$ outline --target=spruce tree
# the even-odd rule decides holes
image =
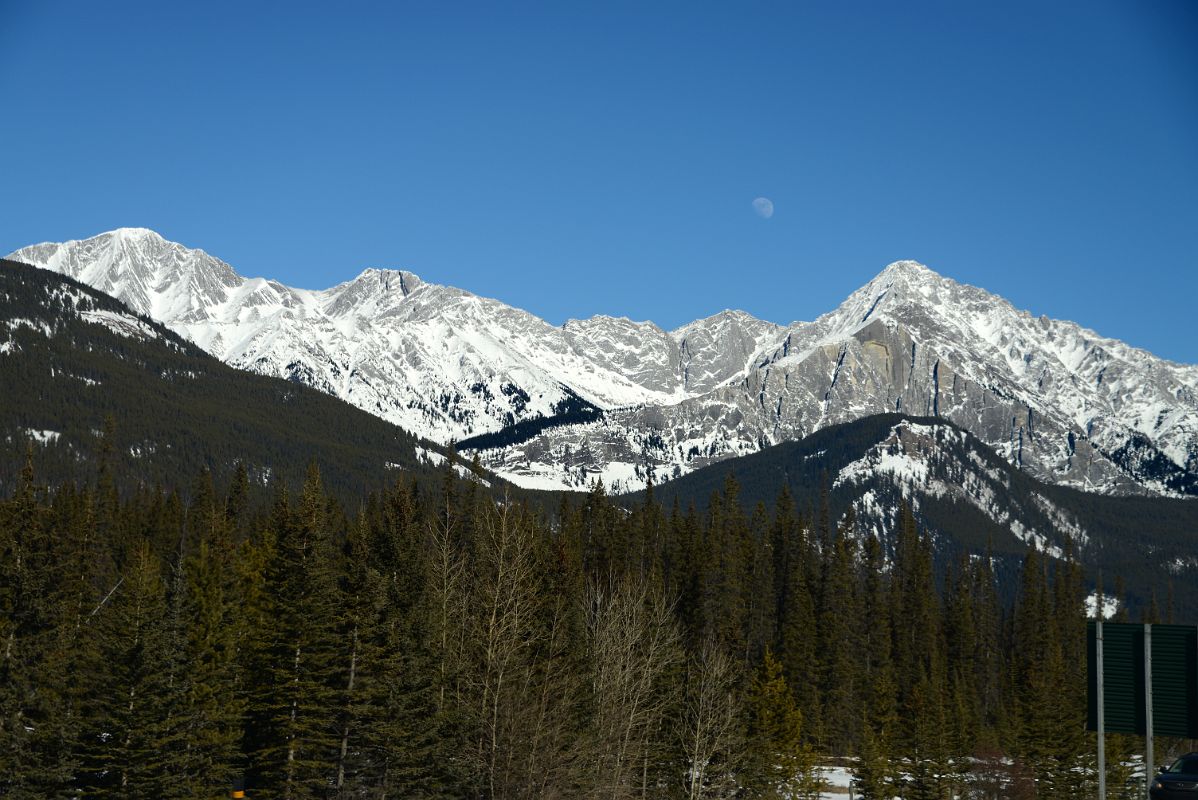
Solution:
[[[84,766],[80,778],[86,794],[98,797],[167,798],[195,796],[198,787],[177,761],[184,751],[179,739],[178,717],[185,709],[185,697],[171,667],[173,642],[170,636],[167,587],[156,556],[145,542],[135,547],[126,572],[105,607],[88,621],[89,635],[93,630],[98,642],[98,660],[78,675],[89,682],[84,706],[85,720]]]
[[[74,746],[78,720],[72,716],[68,643],[58,632],[69,617],[63,605],[71,600],[58,576],[63,553],[56,532],[55,521],[43,507],[42,490],[35,485],[32,452],[28,450],[14,498],[0,504],[0,753],[0,794],[22,800],[59,794],[75,769]]]
[[[238,649],[242,629],[241,614],[245,607],[233,540],[225,503],[218,502],[209,477],[206,473],[189,514],[190,537],[195,545],[183,564],[187,624],[185,656],[189,680],[186,714],[187,743],[185,748],[187,768],[200,792],[208,796],[225,790],[240,770],[239,750],[245,701],[239,689],[242,680]]]
[[[821,719],[823,726],[825,749],[830,752],[846,752],[856,739],[857,722],[859,718],[856,701],[859,691],[862,623],[857,590],[853,543],[849,536],[852,520],[846,520],[836,533],[828,551],[824,555],[825,566],[818,610],[817,650],[819,662],[819,682],[822,705]]]
[[[337,747],[336,700],[341,680],[339,650],[345,645],[338,632],[337,551],[333,541],[333,525],[317,468],[311,466],[294,513],[276,513],[275,554],[267,574],[267,593],[271,601],[269,659],[268,683],[260,701],[267,728],[254,758],[264,787],[258,794],[289,800],[323,796],[329,783],[334,779]]]
[[[809,741],[817,739],[820,728],[821,697],[819,691],[817,645],[817,622],[810,578],[815,569],[810,564],[815,556],[798,522],[791,529],[788,518],[782,518],[782,524],[776,523],[784,542],[787,553],[784,563],[786,572],[778,624],[778,655],[788,682],[793,689],[805,722],[806,736]]]
[[[754,795],[763,798],[800,798],[804,800],[818,800],[824,783],[815,763],[815,752],[803,741],[802,716],[786,683],[781,665],[767,648],[760,669],[752,682],[747,701],[750,718],[748,729],[748,761],[745,772],[746,781]]]

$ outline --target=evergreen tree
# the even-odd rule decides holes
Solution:
[[[339,649],[343,644],[338,629],[337,550],[332,539],[332,524],[316,466],[310,468],[294,515],[283,508],[275,515],[275,554],[266,576],[267,595],[271,603],[267,684],[259,701],[267,729],[254,759],[262,796],[296,799],[322,796],[335,775],[337,743],[336,700],[341,683]]]
[[[186,785],[188,776],[180,774],[177,758],[182,752],[175,722],[185,703],[179,684],[172,682],[171,641],[168,628],[167,588],[157,559],[146,542],[134,549],[126,574],[104,608],[88,621],[88,634],[97,636],[99,659],[86,674],[92,674],[84,707],[85,718],[84,765],[80,778],[88,795],[99,797],[162,798],[195,796],[195,786]]]
[[[855,784],[865,800],[876,800],[893,796],[897,774],[895,767],[898,754],[896,741],[899,724],[897,705],[897,688],[892,657],[891,609],[883,570],[885,561],[881,543],[872,535],[865,540],[863,563],[863,624],[864,634],[863,655],[866,665],[862,690],[865,711],[863,715]]]
[[[822,705],[821,719],[823,726],[825,749],[829,752],[846,752],[857,739],[859,666],[862,649],[860,635],[862,627],[857,592],[853,545],[849,535],[852,525],[851,519],[846,519],[835,535],[823,559],[825,566],[817,618],[819,622],[818,631],[819,682]]]
[[[748,699],[750,722],[748,730],[748,763],[745,772],[746,780],[755,796],[766,798],[800,798],[804,800],[817,800],[825,783],[816,767],[814,751],[803,741],[802,716],[786,683],[780,664],[767,648],[760,670],[753,680]]]
[[[72,718],[73,699],[70,695],[67,642],[59,633],[67,622],[61,606],[72,598],[64,592],[57,573],[63,552],[56,544],[57,522],[48,515],[35,482],[32,453],[29,449],[14,498],[0,504],[0,753],[0,795],[21,799],[51,796],[69,779],[75,767],[73,751],[77,720]]]
[[[782,573],[774,578],[779,597],[777,617],[777,652],[789,685],[793,688],[797,702],[804,718],[809,741],[819,729],[820,696],[818,692],[816,646],[816,616],[810,581],[813,571],[814,551],[810,548],[801,523],[794,514],[794,504],[785,489],[778,501],[771,537],[775,544],[775,555]]]
[[[237,648],[242,630],[240,616],[245,605],[226,504],[218,502],[209,473],[205,473],[189,513],[189,537],[194,543],[183,564],[184,612],[187,620],[184,656],[189,689],[185,711],[186,743],[182,760],[198,794],[210,796],[225,791],[240,769],[240,744],[244,699],[239,689],[242,680]]]

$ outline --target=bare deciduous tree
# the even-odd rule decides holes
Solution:
[[[682,722],[680,734],[686,769],[683,774],[685,796],[691,800],[731,796],[736,789],[735,772],[744,741],[740,724],[741,711],[736,697],[737,667],[715,638],[709,636],[704,641],[698,653],[690,659],[687,667]]]
[[[647,794],[648,762],[662,736],[673,699],[666,678],[680,658],[680,637],[671,605],[650,589],[647,583],[632,576],[588,586],[586,606],[586,627],[592,665],[591,690],[594,710],[590,732],[591,783],[595,796],[615,800]]]

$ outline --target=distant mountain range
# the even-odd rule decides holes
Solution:
[[[365,490],[413,475],[436,487],[447,451],[380,418],[292,380],[231,368],[174,332],[107,295],[70,278],[14,262],[0,261],[0,476],[0,496],[10,489],[29,442],[34,442],[39,480],[53,484],[89,478],[105,456],[138,483],[187,490],[203,467],[226,477],[240,461],[257,483],[298,480],[309,461],[320,464],[327,485],[353,505]],[[1005,592],[1013,590],[1020,562],[1029,544],[1054,557],[1072,546],[1093,579],[1106,575],[1105,590],[1113,591],[1115,574],[1125,579],[1132,605],[1146,605],[1154,594],[1162,609],[1171,595],[1177,608],[1198,605],[1198,501],[1143,492],[1102,495],[1044,481],[961,426],[942,417],[886,413],[825,425],[805,437],[699,467],[652,489],[664,504],[702,509],[731,473],[738,480],[740,500],[749,508],[763,502],[769,509],[784,486],[809,515],[827,496],[833,520],[850,512],[857,535],[872,532],[890,547],[904,501],[933,539],[941,566],[988,553]],[[488,436],[527,439],[500,452],[566,433],[608,426],[619,412],[586,405],[571,412],[577,419],[600,414],[600,419],[547,428],[552,419],[530,417]],[[456,473],[497,494],[509,489],[499,476],[458,464]],[[557,498],[515,488],[516,497],[529,497],[552,513]],[[104,441],[107,418],[116,422],[111,441]]]
[[[312,388],[231,368],[160,324],[139,315],[114,298],[68,278],[14,262],[0,260],[0,497],[10,492],[30,444],[35,445],[37,480],[48,485],[94,479],[104,458],[130,490],[141,484],[188,492],[204,468],[225,481],[239,462],[246,467],[250,480],[264,486],[280,481],[295,488],[311,462],[320,464],[326,485],[353,508],[369,489],[379,489],[402,476],[422,475],[436,484],[446,456],[439,446],[416,438],[396,426]],[[498,491],[502,488],[492,475],[475,475],[459,464],[458,472]]]
[[[454,288],[425,283],[410,272],[368,269],[352,280],[323,291],[295,289],[265,278],[244,278],[225,262],[142,229],[120,229],[90,239],[22,248],[9,257],[70,276],[116,297],[233,366],[310,385],[430,440],[476,449],[486,467],[520,485],[537,488],[584,488],[597,477],[617,491],[639,489],[651,475],[659,484],[719,461],[799,439],[830,425],[891,411],[937,417],[971,433],[1013,466],[1047,482],[1104,494],[1198,495],[1198,366],[1175,364],[1073,324],[1023,313],[1000,297],[949,279],[911,261],[893,263],[834,310],[813,321],[779,325],[730,310],[668,332],[651,323],[599,316],[555,327],[527,312]]]

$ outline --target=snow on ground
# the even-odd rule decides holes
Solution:
[[[822,794],[822,798],[842,798],[850,792],[852,775],[846,767],[823,767],[822,771],[828,783],[827,787]]]
[[[529,461],[510,465],[487,462],[487,468],[517,486],[527,489],[553,491],[586,491],[597,481],[601,482],[609,494],[620,494],[643,489],[646,484],[643,469],[637,464],[621,461],[606,462],[600,470],[586,468],[574,473],[566,472],[564,477],[561,465],[540,461]]]
[[[105,310],[81,312],[81,318],[87,322],[104,326],[114,333],[129,338],[148,339],[155,338],[159,335],[151,326],[134,317]]]
[[[413,449],[418,460],[424,463],[438,468],[445,463],[447,457],[437,452],[418,446]],[[468,466],[459,463],[454,465],[454,469],[459,477],[472,480],[490,489],[491,483],[473,472]],[[385,467],[390,468],[402,468],[399,464],[390,462]]]
[[[1104,452],[1115,452],[1139,431],[1157,451],[1185,471],[1198,446],[1198,366],[1170,363],[1073,323],[1036,317],[985,291],[941,276],[914,261],[894,262],[825,316],[783,327],[737,312],[724,312],[668,332],[651,323],[601,316],[554,326],[522,310],[456,288],[425,283],[407,271],[370,269],[337,286],[315,292],[237,274],[230,265],[204,252],[166,241],[150,230],[126,228],[81,241],[25,247],[11,257],[91,283],[186,336],[235,367],[307,382],[421,436],[444,443],[554,414],[562,401],[579,396],[604,409],[615,430],[594,441],[585,464],[556,462],[549,451],[572,441],[562,428],[549,429],[489,466],[523,485],[581,489],[596,476],[636,490],[650,468],[657,480],[806,434],[827,424],[892,409],[931,375],[933,396],[926,407],[966,426],[1006,458],[1038,477],[1093,491],[1122,492],[1135,484],[1157,494],[1173,493],[1138,466],[1129,473],[1100,453],[1093,466],[1074,466],[1073,438],[1087,439]],[[862,347],[881,344],[888,364],[910,347],[910,366],[901,378],[875,369]],[[882,456],[874,466],[908,482],[919,482],[921,465],[909,459]],[[125,335],[145,335],[140,321],[83,313]],[[840,353],[828,387],[809,371],[822,370],[833,353]],[[1010,425],[985,396],[1011,406]],[[954,390],[939,390],[939,376],[950,376]],[[622,474],[629,463],[642,464],[638,475]],[[80,293],[64,290],[80,308]]]
[[[45,445],[57,441],[61,436],[60,432],[49,430],[45,430],[25,429],[27,434],[39,443]]]
[[[27,327],[33,330],[41,332],[47,337],[52,336],[53,331],[48,323],[22,318],[14,318],[7,321],[7,327],[11,330],[15,330],[19,327]]]
[[[421,447],[415,447],[415,454],[418,460],[435,467],[439,467],[445,462],[446,458],[443,454]]]
[[[488,488],[491,488],[491,482],[479,476],[466,466],[461,464],[455,464],[454,469],[460,478],[472,480]]]

